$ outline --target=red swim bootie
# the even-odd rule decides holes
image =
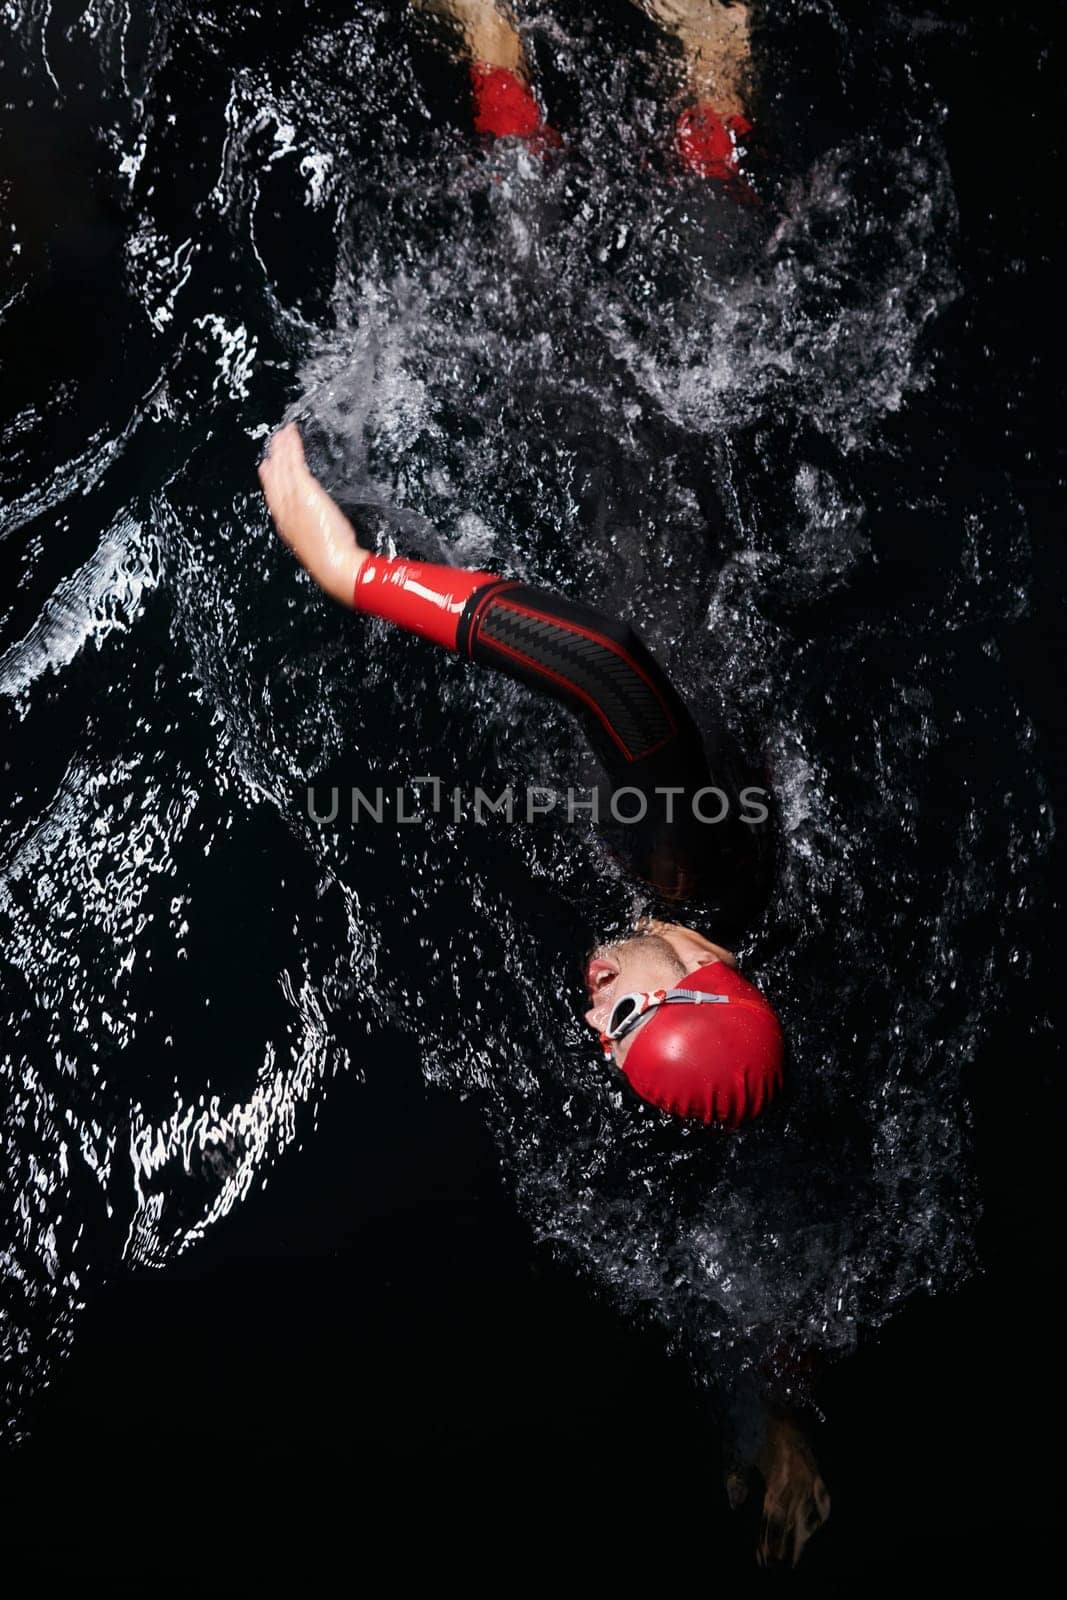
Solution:
[[[752,132],[752,124],[742,115],[732,115],[724,120],[709,103],[700,103],[684,109],[678,119],[676,131],[676,147],[685,166],[696,175],[746,187],[741,168],[741,157],[744,139]]]
[[[484,62],[474,62],[470,68],[474,103],[474,125],[477,132],[495,137],[519,137],[539,151],[560,145],[559,135],[546,123],[541,108],[530,87],[511,69]]]

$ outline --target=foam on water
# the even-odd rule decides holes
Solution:
[[[382,1072],[395,1029],[416,1040],[427,1081],[479,1098],[528,1224],[630,1311],[655,1318],[700,1375],[716,1376],[790,1345],[843,1351],[916,1292],[946,1289],[974,1268],[975,1205],[962,1077],[1020,954],[1010,920],[1046,849],[1048,818],[1037,775],[1010,811],[1010,844],[957,755],[976,744],[1027,751],[1030,731],[996,665],[996,629],[1027,604],[1025,532],[1007,494],[968,506],[963,538],[945,485],[917,470],[908,492],[945,538],[945,586],[901,614],[827,609],[873,572],[891,528],[879,471],[900,456],[898,421],[936,375],[929,332],[955,295],[953,193],[929,108],[824,152],[764,207],[741,210],[637,156],[663,133],[649,61],[620,59],[551,7],[533,9],[534,46],[576,103],[583,136],[547,162],[506,146],[485,154],[435,119],[411,62],[421,29],[382,6],[315,28],[285,60],[213,68],[219,122],[190,179],[196,201],[168,215],[170,73],[197,36],[197,15],[176,5],[157,15],[136,74],[129,66],[127,9],[96,6],[61,29],[49,9],[19,13],[30,69],[62,80],[64,48],[91,39],[103,92],[122,97],[100,151],[125,199],[123,255],[130,324],[154,342],[151,396],[51,466],[39,418],[22,413],[7,523],[41,603],[0,645],[0,686],[20,727],[56,752],[20,789],[0,864],[4,997],[6,1355],[14,1412],[69,1340],[87,1280],[119,1261],[160,1265],[190,1246],[309,1140],[335,1074]],[[624,927],[641,901],[588,830],[447,821],[367,836],[317,827],[298,801],[305,782],[330,769],[562,787],[588,780],[589,759],[567,717],[525,692],[330,610],[276,548],[251,477],[255,443],[287,408],[304,423],[316,467],[382,548],[493,567],[599,599],[637,623],[707,725],[721,718],[769,760],[784,829],[778,898],[741,953],[775,997],[792,1040],[791,1097],[779,1116],[733,1139],[667,1123],[627,1101],[584,1038],[575,968],[583,939]],[[78,558],[49,557],[49,529],[84,496]],[[160,460],[130,485],[115,464],[147,435]],[[235,978],[226,939],[254,944],[253,978]],[[309,240],[302,276],[292,271],[291,229]],[[417,982],[398,951],[421,953]],[[1002,955],[978,931],[998,925]]]

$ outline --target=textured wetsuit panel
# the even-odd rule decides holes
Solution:
[[[471,658],[505,669],[562,697],[575,700],[577,711],[595,716],[624,759],[632,762],[653,754],[679,732],[679,722],[668,684],[633,632],[621,624],[612,624],[595,612],[563,603],[570,615],[562,615],[559,598],[524,586],[495,591],[481,608],[476,605],[467,641]]]

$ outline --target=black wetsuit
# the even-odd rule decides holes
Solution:
[[[763,776],[750,771],[716,728],[702,734],[678,694],[633,629],[581,603],[523,583],[459,569],[369,557],[354,588],[357,608],[386,617],[478,662],[504,672],[565,703],[582,722],[605,775],[598,796],[599,822],[636,872],[668,901],[697,900],[725,932],[737,929],[760,909],[768,892],[773,864],[772,800]]]

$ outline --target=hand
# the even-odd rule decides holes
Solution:
[[[319,586],[339,602],[352,608],[356,576],[370,553],[361,547],[351,524],[306,466],[301,436],[295,424],[288,424],[271,437],[266,456],[258,468],[259,478],[278,533]]]
[[[762,1566],[785,1564],[796,1566],[809,1539],[827,1520],[830,1514],[830,1497],[807,1439],[792,1418],[780,1417],[769,1420],[766,1442],[759,1461],[765,1489],[757,1562]]]

